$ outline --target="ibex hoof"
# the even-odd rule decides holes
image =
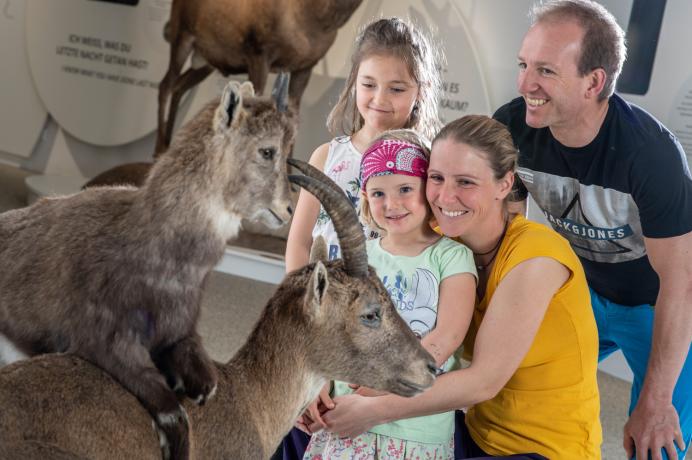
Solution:
[[[202,406],[209,400],[214,397],[215,394],[217,390],[217,385],[214,385],[210,391],[206,394],[201,394],[194,398],[194,401],[197,405]]]
[[[195,372],[189,372],[183,376],[182,393],[179,388],[175,391],[179,394],[184,394],[198,405],[203,405],[215,395],[218,382],[217,375],[211,367],[206,367],[198,366],[194,368]]]
[[[171,455],[170,454],[170,444],[168,440],[167,436],[164,431],[154,424],[159,438],[159,442],[163,460],[170,460]]]
[[[157,414],[155,427],[158,434],[163,460],[187,459],[189,454],[189,447],[187,438],[189,423],[187,415],[183,407],[179,406],[176,410],[169,412],[162,412]]]

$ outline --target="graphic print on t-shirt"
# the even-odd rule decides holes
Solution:
[[[423,337],[435,327],[436,319],[436,310],[439,297],[439,283],[431,271],[421,268],[417,268],[411,279],[406,279],[401,271],[391,276],[386,274],[382,280],[385,287],[400,315],[407,323],[412,331],[419,337]]]
[[[581,185],[576,179],[539,172],[520,167],[518,173],[524,184],[534,198],[539,197],[537,203],[554,229],[570,241],[575,251],[580,257],[597,262],[606,262],[615,263],[635,260],[645,256],[645,249],[638,209],[632,198],[629,194],[595,185]]]

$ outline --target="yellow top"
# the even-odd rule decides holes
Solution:
[[[503,389],[492,399],[475,405],[468,410],[466,423],[472,437],[482,450],[492,455],[503,455],[534,452],[551,459],[600,459],[601,429],[599,418],[599,396],[596,377],[598,352],[597,330],[590,302],[590,296],[581,263],[566,240],[548,227],[517,216],[510,223],[490,274],[484,298],[477,302],[470,328],[464,342],[465,359],[472,359],[475,338],[489,303],[498,284],[517,264],[535,257],[550,257],[564,265],[571,272],[568,280],[552,299],[528,353]]]

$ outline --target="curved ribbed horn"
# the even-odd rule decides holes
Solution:
[[[290,79],[290,74],[286,72],[281,72],[276,78],[273,89],[271,94],[274,101],[279,112],[286,112],[288,104],[288,91]]]
[[[368,275],[368,265],[364,234],[355,210],[350,201],[343,192],[335,192],[332,187],[313,177],[296,175],[288,175],[289,181],[300,186],[317,197],[331,218],[338,237],[346,272],[351,276],[363,278]]]

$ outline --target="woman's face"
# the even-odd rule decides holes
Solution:
[[[433,145],[429,167],[426,194],[434,215],[443,233],[452,237],[466,236],[471,231],[484,231],[484,223],[501,218],[503,212],[503,200],[512,188],[511,172],[501,180],[496,180],[484,153],[469,146],[449,139],[441,139]]]

